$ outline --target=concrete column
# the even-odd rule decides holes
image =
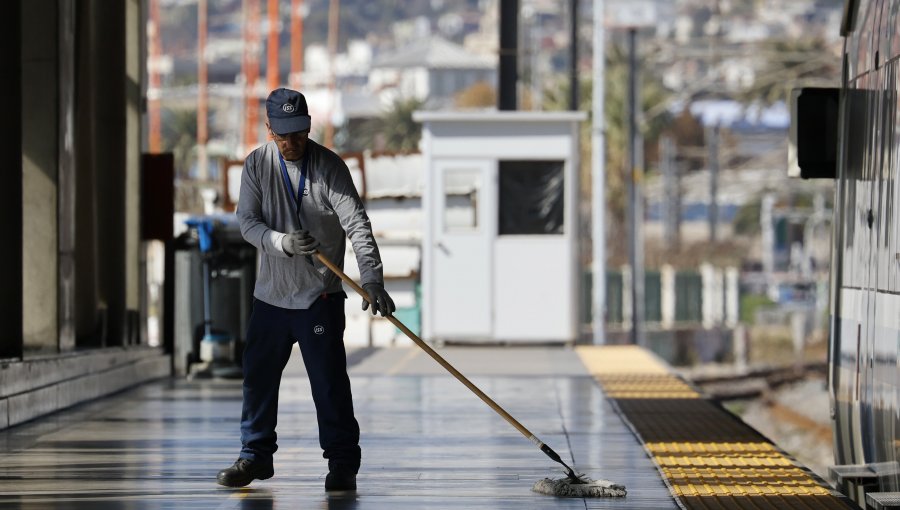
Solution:
[[[729,267],[725,269],[725,325],[730,328],[734,328],[739,323],[739,301],[740,297],[739,288],[739,270],[735,267]]]
[[[675,269],[670,265],[667,264],[662,266],[660,270],[661,290],[661,322],[663,329],[669,329],[673,327],[675,320],[676,300],[675,277]]]
[[[721,300],[716,292],[715,269],[711,264],[703,263],[700,267],[700,272],[702,280],[702,324],[705,329],[710,329],[716,325],[716,310],[721,304]]]
[[[631,297],[632,293],[632,282],[631,267],[627,265],[621,266],[622,280],[622,316],[623,324],[630,324],[632,320],[632,301]]]
[[[723,325],[725,316],[725,291],[724,272],[722,268],[716,267],[713,273],[713,291],[715,301],[713,311],[713,318],[717,327]]]
[[[124,191],[125,203],[125,300],[126,316],[131,319],[125,332],[134,343],[146,340],[145,331],[137,330],[142,291],[144,287],[141,277],[140,263],[143,258],[143,243],[141,239],[140,213],[141,209],[140,196],[140,160],[142,135],[141,126],[141,111],[142,93],[141,82],[143,57],[142,40],[142,9],[140,0],[126,0],[125,5],[125,105],[125,187]]]
[[[746,368],[748,360],[748,336],[745,324],[739,323],[734,327],[733,340],[733,352],[735,368],[740,372],[743,372]]]
[[[76,195],[75,122],[75,49],[76,13],[75,0],[59,0],[59,30],[58,45],[59,57],[57,61],[59,76],[57,87],[59,103],[58,140],[59,144],[58,159],[58,244],[59,269],[58,288],[59,326],[59,351],[69,351],[74,349],[76,345],[75,293],[76,279],[75,261],[76,217],[75,199]]]
[[[499,110],[516,110],[518,106],[517,94],[518,72],[518,30],[519,0],[500,0],[499,54],[498,77],[498,88],[497,97]]]
[[[790,325],[792,336],[792,342],[796,364],[802,364],[806,342],[807,328],[806,329],[807,319],[807,311],[803,310],[797,310],[790,313]]]
[[[606,141],[605,108],[605,45],[606,33],[603,16],[605,12],[605,0],[594,0],[593,5],[592,106],[591,133],[592,159],[591,164],[592,186],[592,241],[593,259],[592,263],[593,275],[593,302],[592,319],[595,344],[606,344],[605,328],[608,311],[606,289],[607,285],[606,270],[607,257],[606,242],[606,177],[605,160],[606,156],[605,145]]]
[[[765,281],[768,288],[767,292],[771,300],[777,300],[778,289],[773,280],[774,264],[775,235],[774,228],[774,207],[776,199],[774,193],[768,193],[761,199],[760,220],[762,243],[762,262]]]
[[[99,306],[106,312],[106,334],[101,337],[103,345],[122,345],[126,332],[126,271],[133,263],[128,260],[127,241],[128,231],[127,184],[131,172],[128,167],[127,155],[126,74],[126,44],[125,3],[94,0],[90,2],[91,38],[89,51],[93,61],[93,80],[88,85],[92,88],[93,98],[91,111],[93,118],[84,120],[93,123],[94,138],[90,146],[95,169],[96,251]]]
[[[85,0],[76,2],[78,11],[77,58],[78,69],[76,130],[76,219],[75,262],[78,278],[76,289],[76,331],[78,345],[88,347],[118,345],[134,341],[140,300],[139,271],[139,179],[141,77],[140,1],[107,2],[100,0]]]
[[[77,149],[75,156],[75,229],[76,233],[74,251],[76,281],[75,290],[75,326],[76,344],[80,347],[97,347],[101,345],[104,327],[98,297],[98,261],[96,185],[97,177],[95,150],[97,125],[93,112],[96,95],[91,85],[97,81],[95,68],[97,64],[93,54],[94,41],[99,37],[94,28],[93,2],[81,1],[76,3],[78,29],[75,35],[77,48],[76,55],[77,78],[76,88],[75,145]]]
[[[54,2],[23,2],[21,14],[22,37],[21,56],[22,67],[21,140],[22,166],[22,252],[24,285],[22,293],[23,315],[23,339],[25,352],[44,353],[58,351],[58,318],[57,314],[58,276],[57,170],[58,146],[58,31],[57,24],[58,4]]]

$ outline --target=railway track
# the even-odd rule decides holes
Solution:
[[[787,384],[794,383],[814,377],[821,378],[825,376],[827,371],[827,362],[811,362],[802,364],[779,367],[766,367],[756,368],[736,373],[691,373],[691,371],[681,372],[682,377],[689,381],[699,390],[713,400],[722,401],[752,399],[764,397],[769,393]]]

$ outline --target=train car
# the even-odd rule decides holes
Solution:
[[[900,193],[900,138],[897,97],[900,80],[900,0],[846,0],[841,30],[844,37],[841,88],[795,91],[794,106],[800,132],[795,131],[802,177],[835,178],[835,197],[830,284],[829,388],[835,462],[830,474],[838,487],[863,508],[882,508],[881,500],[900,491],[900,308],[900,209],[896,200]]]

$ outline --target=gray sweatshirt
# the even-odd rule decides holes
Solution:
[[[359,266],[362,284],[383,283],[382,264],[369,219],[353,183],[347,166],[335,153],[309,139],[306,148],[309,161],[299,220],[290,191],[284,180],[276,144],[270,142],[253,151],[244,162],[237,213],[243,238],[260,250],[260,264],[254,297],[271,305],[289,309],[308,309],[322,293],[341,292],[341,280],[317,259],[301,256],[288,256],[272,242],[273,233],[289,233],[304,227],[321,244],[317,249],[342,269],[347,236],[351,241]]]

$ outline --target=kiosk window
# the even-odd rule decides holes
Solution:
[[[478,214],[479,196],[481,185],[481,171],[477,169],[451,168],[444,172],[444,198],[443,223],[445,232],[471,232],[478,229]]]
[[[564,161],[499,161],[499,235],[527,235],[560,234],[564,232]]]

